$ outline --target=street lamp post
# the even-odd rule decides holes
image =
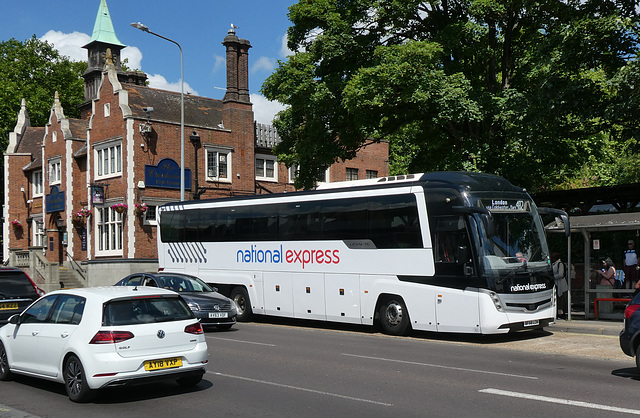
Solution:
[[[150,31],[149,27],[139,22],[135,23],[131,23],[130,26],[151,34],[161,38],[177,45],[180,51],[181,79],[181,120],[180,124],[181,140],[180,187],[180,201],[184,201],[185,189],[184,183],[185,183],[185,167],[184,159],[185,151],[184,128],[184,84],[183,61],[183,52],[179,43],[169,38],[163,36],[154,32]]]

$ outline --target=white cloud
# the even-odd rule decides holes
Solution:
[[[218,55],[214,55],[214,64],[212,69],[212,73],[216,73],[220,68],[226,69],[226,61],[225,57]]]
[[[268,101],[264,96],[257,94],[251,94],[250,99],[253,104],[254,116],[255,120],[259,123],[268,124],[272,124],[273,119],[276,113],[286,108],[286,106],[278,102],[274,101]]]
[[[282,38],[281,42],[281,46],[280,53],[282,57],[286,57],[291,55],[295,55],[293,51],[289,49],[287,44],[288,40],[287,34],[285,33]]]
[[[78,32],[68,34],[58,31],[50,30],[40,38],[40,40],[49,42],[53,45],[55,49],[59,51],[61,55],[67,56],[74,61],[87,61],[87,50],[82,48],[82,46],[87,44],[90,40],[90,36],[86,34]]]
[[[252,66],[251,68],[251,72],[254,73],[258,71],[272,71],[275,67],[275,62],[276,61],[271,58],[265,57],[263,56],[258,58]]]
[[[72,61],[87,61],[88,55],[87,49],[81,48],[91,40],[90,36],[84,33],[77,32],[69,33],[65,33],[58,31],[50,30],[39,39],[48,42],[53,45],[55,49],[59,51],[61,55],[69,57]],[[140,50],[136,47],[128,46],[122,50],[121,60],[128,59],[127,68],[142,70],[141,66],[142,54]]]
[[[167,81],[164,76],[157,74],[152,75],[148,75],[149,87],[159,89],[177,92],[181,92],[181,84],[179,80],[173,83]],[[189,84],[185,82],[184,85],[184,93],[198,96],[200,94],[190,87]]]
[[[126,65],[129,70],[138,70],[142,71],[141,63],[142,59],[142,52],[136,47],[128,46],[122,50],[121,57],[122,62],[126,59],[128,59]]]

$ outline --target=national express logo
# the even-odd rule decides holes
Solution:
[[[252,244],[250,249],[236,251],[236,263],[259,263],[278,264],[282,263],[291,264],[300,264],[303,270],[307,264],[340,264],[339,250],[311,250],[307,249],[299,250],[292,250],[290,249],[284,250],[282,245],[274,249],[260,249]]]

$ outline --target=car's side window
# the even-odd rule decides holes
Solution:
[[[42,323],[46,322],[50,311],[56,300],[58,296],[53,294],[52,296],[44,297],[39,300],[22,314],[22,323]]]
[[[52,314],[52,322],[60,324],[70,324],[75,325],[79,324],[84,310],[85,302],[85,298],[72,295],[62,295]]]
[[[125,285],[130,286],[136,286],[140,285],[142,280],[144,276],[140,275],[135,275],[137,276],[132,276],[129,278],[125,284]]]

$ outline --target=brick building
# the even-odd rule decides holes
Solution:
[[[10,258],[11,264],[30,269],[32,277],[47,291],[58,288],[60,280],[67,285],[110,285],[131,272],[157,269],[157,244],[156,207],[180,199],[181,94],[147,87],[145,73],[122,71],[119,52],[125,47],[116,36],[105,0],[101,0],[91,39],[85,47],[88,51],[88,67],[85,73],[85,98],[80,119],[67,118],[57,96],[53,100],[49,121],[44,127],[31,127],[24,99],[4,156],[5,172],[5,204],[3,210],[4,259]],[[226,93],[222,101],[184,94],[184,135],[185,139],[184,174],[185,199],[207,199],[246,194],[293,191],[292,171],[278,162],[271,149],[280,141],[272,127],[255,123],[248,87],[248,61],[249,41],[238,38],[232,28],[222,42],[226,49],[227,77]],[[378,143],[364,148],[355,159],[334,164],[327,170],[326,182],[388,175],[388,143]]]

